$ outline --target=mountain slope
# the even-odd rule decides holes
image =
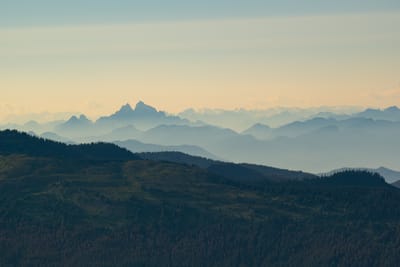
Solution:
[[[385,180],[386,182],[390,184],[400,180],[400,172],[388,168],[382,167],[380,167],[375,169],[367,168],[342,168],[330,171],[330,172],[323,174],[324,175],[331,175],[345,171],[352,170],[364,170],[373,173],[377,173],[382,176]]]
[[[72,141],[68,139],[56,134],[57,133],[49,132],[45,132],[41,134],[40,137],[46,139],[51,140],[56,142],[60,142],[70,144],[74,143]]]
[[[197,146],[189,145],[185,145],[167,146],[143,143],[136,140],[127,140],[125,141],[114,141],[113,143],[119,146],[127,149],[134,153],[153,152],[179,152],[190,155],[195,156],[216,160],[218,160],[218,157],[214,155],[202,148]]]
[[[43,140],[9,131],[1,134],[0,149],[0,266],[9,266],[239,266],[395,266],[399,262],[400,232],[398,225],[400,218],[400,190],[383,183],[381,177],[363,172],[353,172],[321,179],[249,185],[219,176],[203,168],[175,163],[141,160],[83,160],[74,156],[61,158],[38,151],[48,151],[49,144]],[[59,149],[68,155],[71,146],[62,145]]]
[[[79,117],[73,116],[67,121],[60,124],[55,127],[55,132],[65,134],[69,136],[79,136],[83,134],[83,133],[87,135],[92,133],[95,131],[93,122],[90,120],[84,115],[80,115]]]
[[[156,161],[173,162],[183,164],[196,166],[206,170],[212,173],[228,179],[246,183],[263,182],[278,182],[296,180],[316,179],[317,176],[299,171],[293,171],[275,168],[266,166],[250,164],[238,164],[219,161],[215,161],[210,159],[192,156],[177,152],[163,152],[159,153],[140,153],[139,156],[144,159]]]
[[[259,123],[255,124],[249,128],[242,132],[242,134],[246,135],[251,135],[258,139],[262,140],[266,140],[272,137],[272,130],[269,126],[262,124]]]
[[[8,155],[19,154],[36,157],[45,157],[92,160],[130,160],[137,159],[139,158],[127,150],[112,144],[102,143],[98,143],[75,145],[70,145],[36,137],[28,134],[16,131],[7,130],[5,131],[0,131],[0,155]]]

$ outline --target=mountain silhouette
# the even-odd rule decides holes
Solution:
[[[365,111],[352,115],[355,117],[360,117],[373,119],[378,120],[379,120],[400,121],[400,110],[397,106],[393,106],[385,109],[366,109]]]
[[[88,138],[90,139],[88,140],[104,141],[109,142],[122,141],[134,139],[138,138],[139,139],[142,137],[144,132],[136,128],[135,126],[131,125],[126,125],[128,126],[124,126],[113,129],[111,132],[98,136]]]
[[[216,125],[208,125],[198,121],[194,122],[168,114],[140,101],[133,107],[128,104],[124,105],[111,115],[102,117],[93,123],[85,116],[72,116],[68,121],[60,122],[40,123],[33,121],[21,125],[15,124],[2,125],[2,128],[10,128],[28,132],[33,132],[39,136],[44,133],[51,139],[76,143],[99,142],[103,141],[108,142],[134,140],[142,143],[165,147],[178,146],[194,146],[209,152],[216,157],[235,162],[250,162],[256,164],[277,166],[285,169],[294,168],[318,173],[347,166],[373,168],[380,165],[399,170],[400,144],[396,138],[400,133],[400,122],[396,119],[400,109],[395,106],[382,109],[367,109],[362,112],[335,115],[334,109],[326,111],[325,109],[283,109],[271,110],[266,114],[262,111],[237,110],[233,111],[210,110],[197,112],[193,110],[185,112],[197,118],[203,118],[207,121],[216,122]],[[220,126],[225,122],[234,123],[239,120],[241,125],[246,125],[258,119],[260,120],[245,131],[237,131]],[[290,123],[277,127],[268,127],[267,117],[292,118]],[[294,117],[300,120],[292,121]]]
[[[150,116],[153,114],[158,114],[165,115],[165,112],[159,112],[153,107],[146,104],[142,101],[140,101],[136,104],[135,108],[135,112],[140,115]]]
[[[118,111],[113,114],[109,116],[100,117],[96,122],[96,125],[103,127],[109,127],[110,130],[113,127],[122,127],[128,124],[134,125],[134,126],[139,128],[146,129],[162,124],[188,124],[189,121],[180,118],[176,116],[167,115],[164,111],[157,111],[155,108],[148,105],[141,101],[139,101],[136,105],[134,110],[129,104],[127,104],[121,107]]]
[[[82,115],[79,116],[79,118],[75,116],[72,116],[68,121],[64,123],[65,127],[76,127],[87,126],[92,124],[92,120],[91,122],[86,116],[82,114]]]
[[[134,109],[128,103],[124,105],[116,112],[108,116],[102,116],[94,122],[90,121],[84,114],[79,117],[73,116],[67,121],[59,124],[54,128],[54,132],[59,135],[67,138],[72,139],[76,142],[99,141],[111,141],[132,139],[137,138],[136,134],[140,131],[149,129],[161,125],[187,125],[192,124],[188,121],[175,116],[169,115],[162,111],[157,111],[155,108],[148,105],[139,100]],[[138,131],[131,131],[131,135],[127,135],[121,134],[124,130],[126,134],[129,127],[133,127]],[[46,132],[50,132],[47,128]]]
[[[134,114],[134,111],[129,103],[128,103],[124,105],[119,109],[119,110],[112,115],[110,116],[119,117],[129,117],[133,112]]]
[[[128,103],[124,105],[116,112],[108,117],[103,117],[99,119],[99,123],[103,120],[109,119],[122,120],[130,120],[139,118],[144,117],[164,117],[166,116],[164,112],[160,111],[158,111],[154,108],[148,105],[141,101],[140,101],[136,104],[135,109],[131,109],[133,108]]]
[[[254,124],[254,125],[242,132],[242,134],[247,135],[245,134],[251,135],[261,140],[266,140],[272,137],[272,129],[267,125],[259,123]]]
[[[78,118],[77,116],[73,116],[67,121],[59,125],[55,128],[55,132],[60,134],[74,137],[83,135],[81,133],[90,134],[94,132],[95,132],[94,126],[92,121],[88,119],[85,115],[81,114]]]

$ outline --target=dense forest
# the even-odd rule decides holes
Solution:
[[[347,171],[324,177],[306,177],[302,179],[260,179],[245,178],[251,171],[230,179],[228,175],[221,175],[205,166],[153,159],[144,159],[112,145],[98,144],[69,146],[48,141],[13,131],[0,132],[0,266],[396,266],[400,260],[400,207],[400,190],[386,184],[380,175],[359,171]],[[257,166],[234,165],[251,169],[258,174],[267,170]],[[234,169],[227,168],[235,175]]]
[[[2,155],[21,154],[33,156],[69,159],[104,160],[124,160],[137,159],[138,157],[133,155],[132,153],[127,150],[112,144],[106,143],[95,143],[75,145],[68,145],[60,142],[56,142],[42,138],[39,138],[29,134],[12,130],[6,130],[4,131],[0,131],[0,152]]]

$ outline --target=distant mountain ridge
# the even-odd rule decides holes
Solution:
[[[85,115],[73,116],[65,122],[58,125],[54,130],[58,135],[65,135],[70,138],[93,137],[107,135],[112,136],[113,131],[119,128],[131,127],[135,127],[136,129],[145,130],[162,124],[167,125],[174,125],[191,124],[189,121],[176,116],[169,115],[162,111],[158,111],[153,107],[148,105],[141,101],[139,101],[136,105],[134,109],[128,104],[123,105],[118,111],[108,116],[103,116],[94,121],[89,120]],[[134,138],[134,136],[130,136],[128,139]]]
[[[137,127],[144,129],[154,127],[160,124],[187,124],[190,122],[177,116],[168,115],[162,111],[158,111],[153,107],[148,105],[141,101],[139,101],[136,105],[134,110],[129,104],[127,104],[121,107],[120,110],[109,116],[100,117],[96,122],[96,124],[101,126],[103,125],[122,126],[127,124],[125,123],[129,123]]]
[[[7,125],[2,127],[19,128],[28,132],[32,131],[39,136],[44,133],[51,139],[72,143],[107,142],[134,140],[146,144],[165,147],[193,146],[208,152],[216,157],[235,162],[248,162],[256,164],[277,166],[283,168],[294,168],[316,173],[345,166],[359,166],[372,167],[378,165],[386,166],[393,169],[400,169],[400,164],[396,159],[400,157],[400,144],[396,138],[400,133],[400,121],[395,120],[399,110],[396,106],[383,109],[368,109],[361,112],[349,110],[348,114],[344,113],[345,109],[330,109],[326,108],[310,109],[280,109],[265,111],[236,110],[231,112],[223,111],[210,111],[203,114],[206,122],[185,119],[178,116],[170,115],[140,101],[133,109],[128,103],[109,116],[104,116],[95,121],[91,121],[85,115],[73,116],[67,121],[51,123],[44,125],[31,121],[23,125]],[[223,127],[225,116],[231,124],[237,121],[244,125],[256,118],[260,120],[243,132]],[[272,127],[264,119],[269,116],[291,118],[290,122],[279,127]],[[187,113],[197,119],[195,110]],[[207,124],[207,122],[219,122],[223,124]],[[195,154],[201,156],[205,154]]]
[[[360,117],[369,118],[377,120],[383,120],[400,121],[400,109],[396,106],[392,106],[385,109],[366,109],[365,111],[358,113],[353,116],[358,117]]]
[[[254,124],[254,125],[242,132],[242,134],[247,135],[251,135],[258,139],[262,140],[272,138],[273,136],[273,129],[267,125],[259,123]]]
[[[206,158],[213,160],[221,160],[216,156],[200,147],[192,145],[165,146],[161,145],[149,144],[143,143],[136,140],[126,140],[124,141],[114,141],[113,143],[119,146],[127,149],[134,153],[155,152],[179,152],[190,155],[195,156]]]

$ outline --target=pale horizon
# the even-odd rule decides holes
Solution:
[[[397,27],[400,23],[400,4],[392,1],[363,1],[362,6],[356,1],[340,1],[332,5],[328,3],[315,3],[311,5],[306,1],[287,1],[283,4],[272,1],[207,2],[203,3],[172,1],[167,5],[161,2],[156,5],[134,1],[92,2],[64,4],[41,0],[37,4],[12,2],[0,8],[0,118],[12,114],[70,112],[79,112],[93,117],[112,112],[124,102],[135,103],[140,99],[162,110],[176,113],[188,108],[251,109],[264,109],[278,106],[293,107],[340,106],[386,107],[400,104],[400,33]]]
[[[234,107],[230,108],[220,107],[193,107],[189,106],[179,110],[173,111],[161,108],[153,103],[145,101],[141,99],[136,99],[138,100],[127,101],[111,106],[102,105],[98,104],[97,108],[97,112],[90,112],[90,108],[88,108],[89,112],[84,112],[77,110],[58,110],[54,111],[42,110],[31,112],[29,110],[23,109],[19,111],[15,109],[9,109],[16,111],[13,113],[9,113],[1,112],[0,123],[13,123],[22,124],[31,121],[36,121],[40,123],[44,123],[59,120],[67,120],[73,116],[77,116],[84,115],[93,121],[98,119],[103,116],[108,116],[113,114],[119,110],[124,105],[129,104],[133,110],[138,102],[143,102],[147,105],[154,107],[157,111],[161,111],[171,115],[178,115],[183,112],[192,110],[197,113],[220,112],[226,111],[229,112],[238,112],[242,111],[253,112],[269,112],[274,111],[278,113],[282,111],[289,110],[293,111],[298,110],[307,110],[311,111],[319,110],[335,112],[338,114],[348,114],[348,115],[368,109],[374,109],[383,110],[394,106],[398,107],[398,105],[380,106],[365,106],[347,105],[331,106],[327,105],[299,107],[300,106],[277,106],[255,107]],[[100,110],[99,107],[103,107]],[[265,115],[271,115],[266,113]]]

